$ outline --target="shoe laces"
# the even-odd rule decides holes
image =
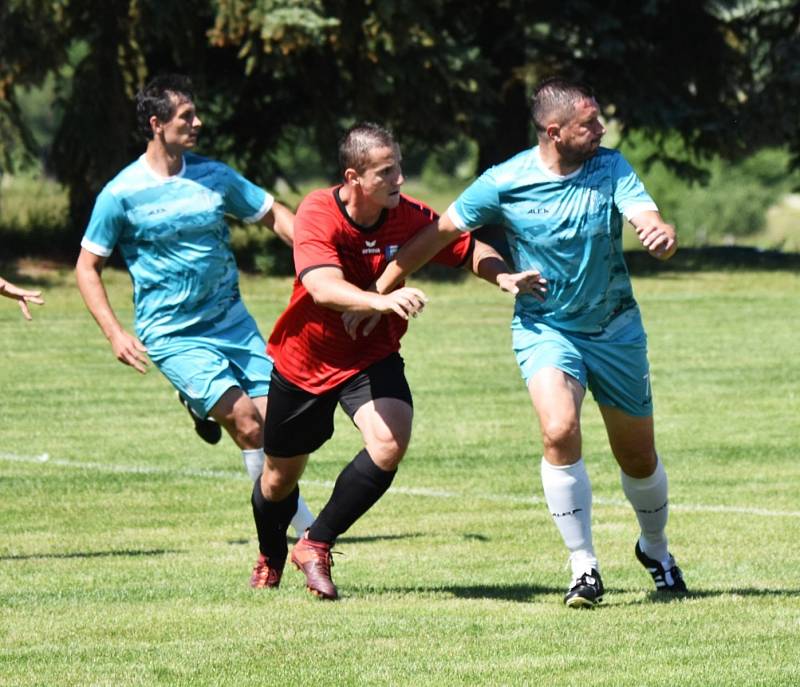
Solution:
[[[325,542],[319,542],[305,538],[305,545],[311,548],[314,552],[316,561],[322,566],[324,572],[329,575],[330,569],[334,565],[333,554],[339,555],[343,555],[341,552],[332,550],[332,544]]]

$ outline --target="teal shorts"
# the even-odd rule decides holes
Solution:
[[[512,322],[512,338],[515,355],[526,385],[539,370],[548,367],[556,368],[575,378],[584,388],[588,387],[599,404],[615,407],[633,416],[647,417],[652,415],[653,407],[647,351],[647,339],[638,308],[634,307],[620,313],[600,334],[590,335],[556,329],[538,320],[526,319],[515,316]]]
[[[235,321],[231,322],[224,318],[220,321],[199,323],[172,335],[163,336],[154,341],[148,341],[147,346],[150,359],[188,401],[195,413],[202,417],[206,416],[227,390],[233,387],[239,387],[251,398],[267,396],[273,365],[272,360],[266,353],[266,345],[253,318],[242,307],[236,314]]]

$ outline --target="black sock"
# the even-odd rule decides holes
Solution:
[[[365,448],[344,468],[337,479],[331,497],[309,530],[308,539],[325,542],[333,543],[338,536],[343,533],[381,497],[392,483],[396,470],[389,472],[382,470],[374,462]]]
[[[288,497],[278,502],[267,501],[262,494],[260,486],[260,480],[255,480],[251,502],[258,536],[260,552],[267,557],[273,566],[280,567],[285,563],[288,551],[286,536],[287,529],[297,510],[299,495],[299,487],[296,487]]]

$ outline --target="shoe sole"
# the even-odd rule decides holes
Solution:
[[[575,596],[570,599],[565,601],[565,605],[570,608],[585,609],[591,609],[602,602],[602,597],[594,601],[579,596]]]

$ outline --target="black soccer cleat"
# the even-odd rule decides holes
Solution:
[[[210,417],[204,418],[198,416],[189,404],[188,400],[178,391],[178,398],[180,402],[187,410],[194,423],[196,433],[206,442],[210,444],[215,444],[219,442],[222,435],[222,431],[220,425]]]
[[[673,556],[669,554],[669,559],[670,567],[666,568],[659,562],[647,556],[642,550],[638,540],[635,547],[635,554],[640,563],[648,570],[654,581],[658,592],[680,594],[684,594],[688,592],[685,582],[684,583],[682,572],[675,562]]]
[[[599,573],[595,568],[589,572],[583,574],[574,580],[570,588],[564,598],[564,603],[571,608],[592,608],[603,601],[604,587]]]

